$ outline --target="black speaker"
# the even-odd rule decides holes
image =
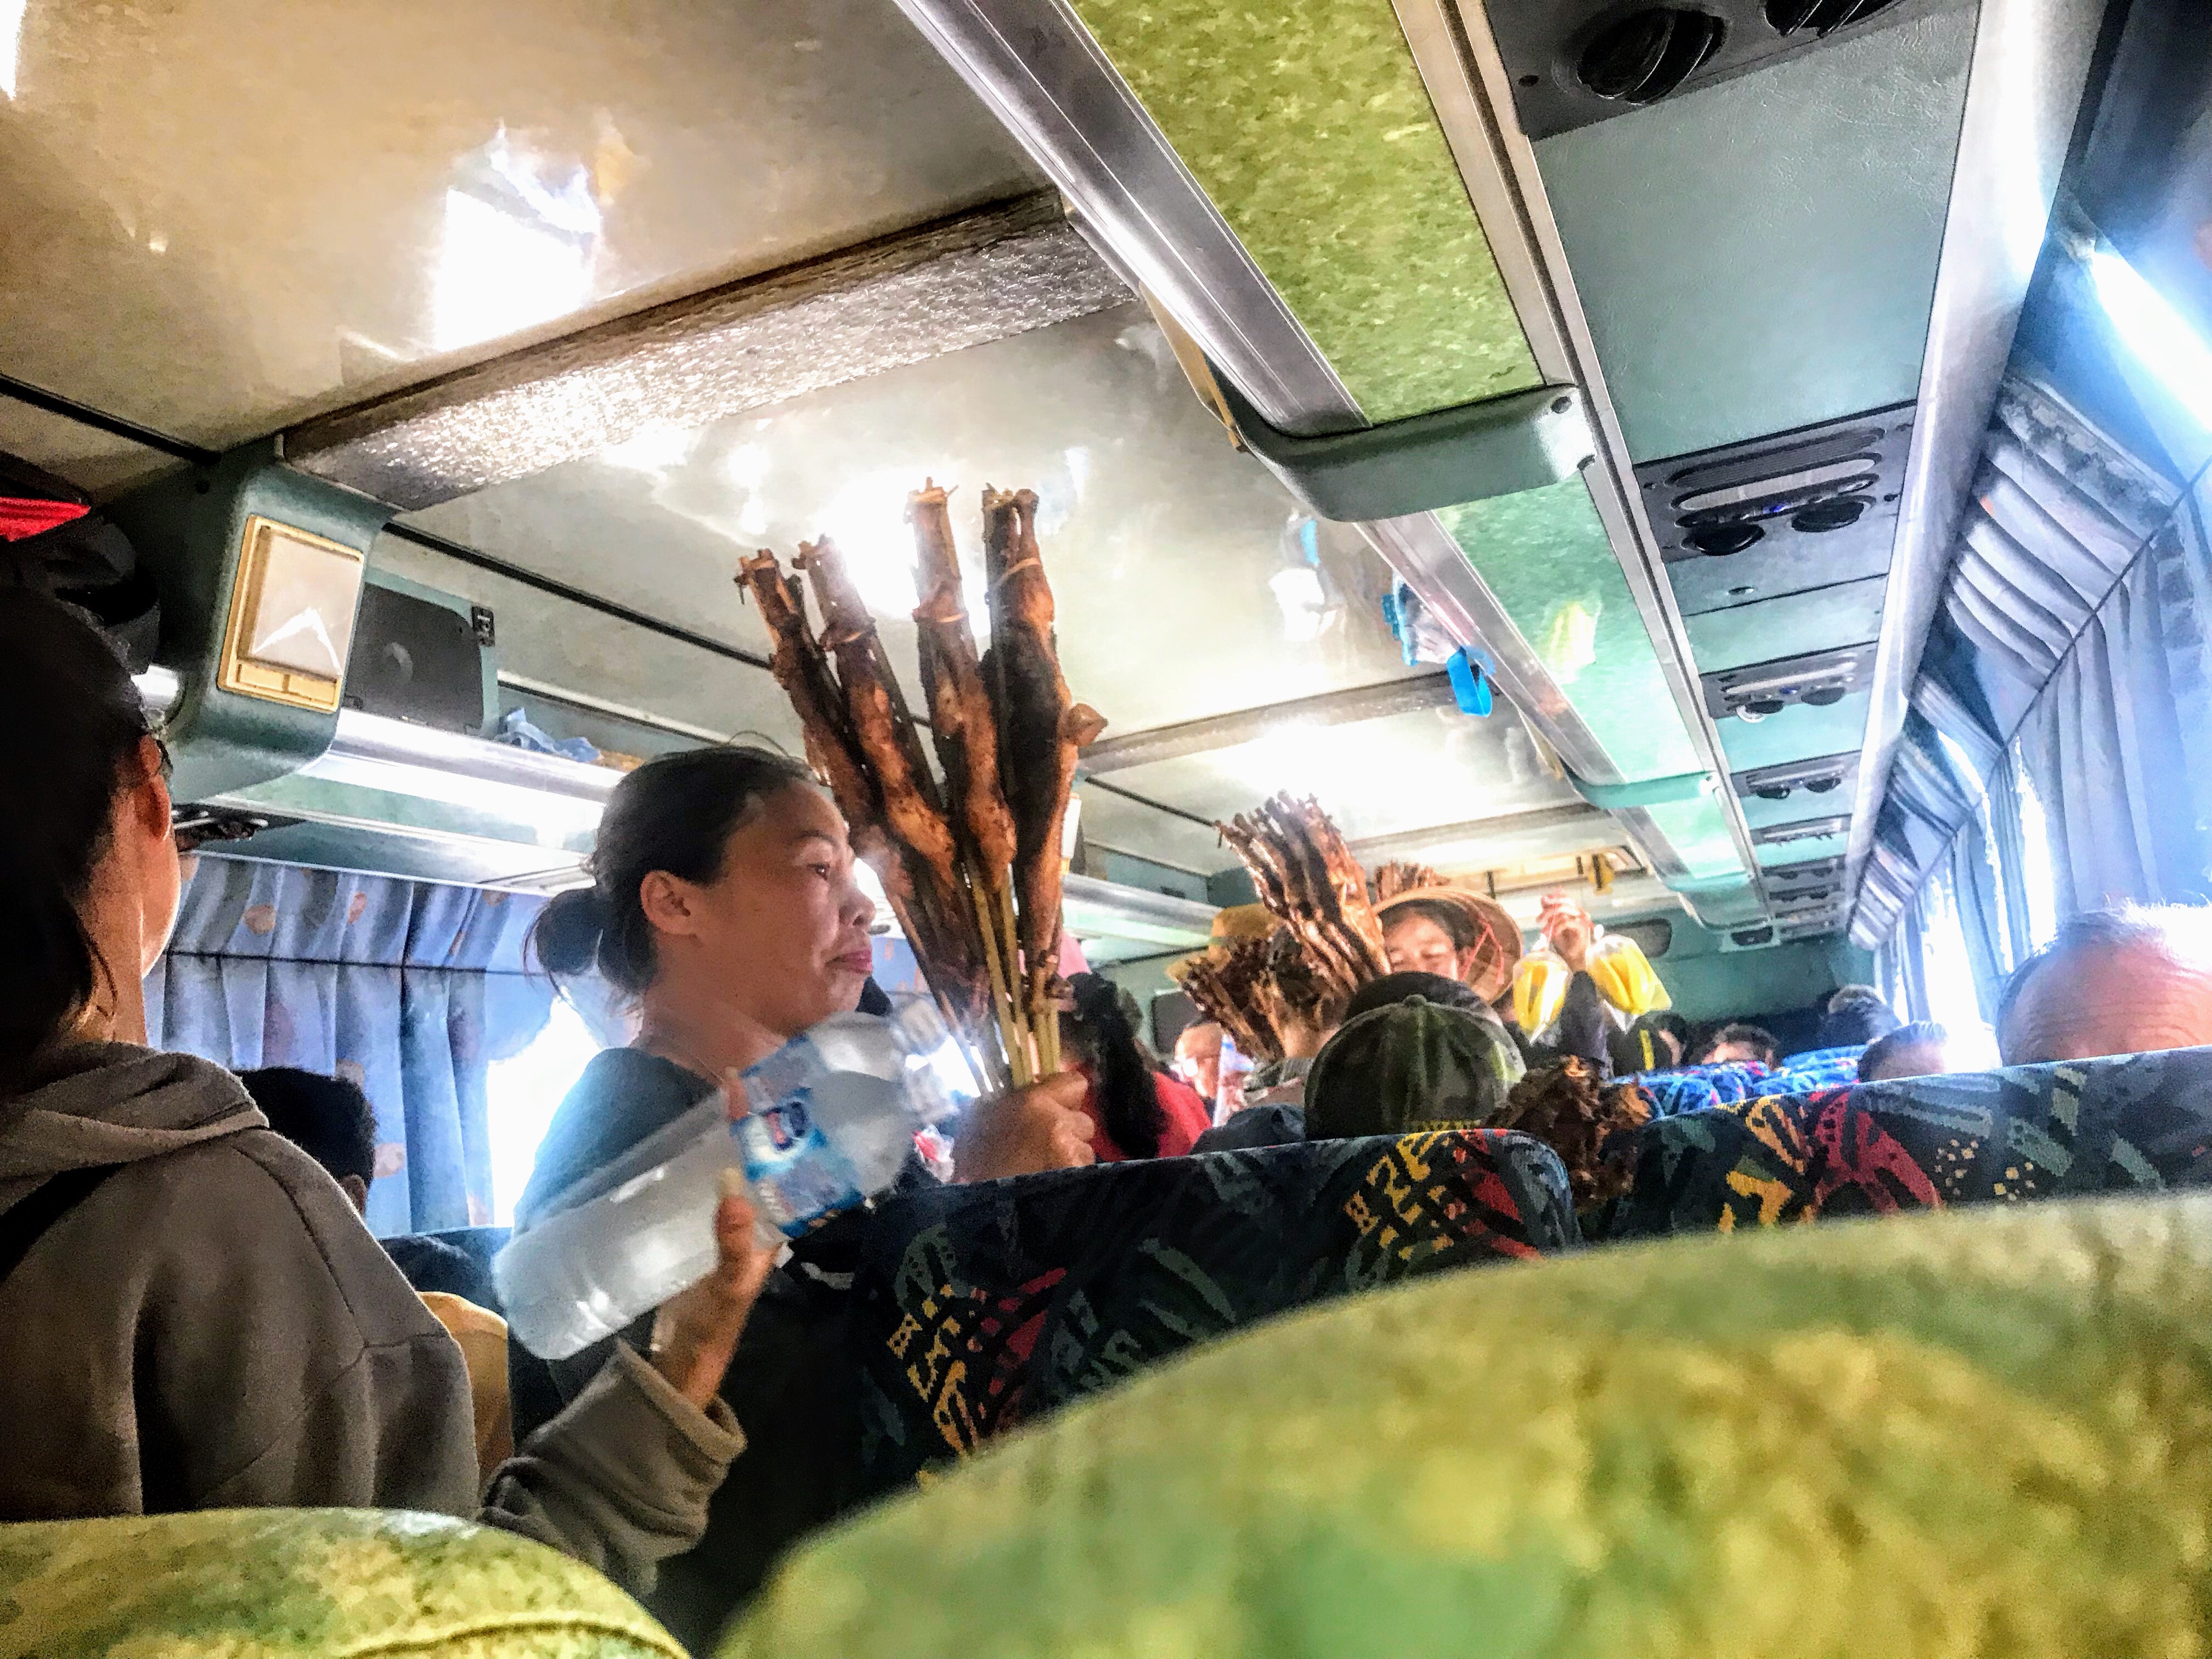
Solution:
[[[437,729],[481,736],[495,714],[493,700],[495,675],[490,648],[495,640],[490,611],[373,571],[362,589],[342,695],[343,707]]]

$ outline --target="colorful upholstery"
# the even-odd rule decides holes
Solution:
[[[1559,1259],[1508,1273],[1452,1274],[1310,1310],[1212,1346],[1064,1413],[903,1502],[884,1507],[795,1553],[723,1641],[721,1659],[1042,1659],[1042,1656],[1542,1656],[2198,1654],[2207,1648],[2204,1518],[2212,1510],[2212,1197],[1921,1215],[1877,1225],[1680,1240]]]
[[[853,1274],[848,1341],[863,1376],[864,1414],[884,1431],[871,1443],[871,1487],[884,1491],[1045,1413],[1199,1342],[1299,1305],[1445,1267],[1534,1258],[1579,1243],[1563,1166],[1551,1149],[1527,1136],[1496,1131],[1454,1131],[1391,1138],[1325,1141],[1069,1170],[979,1188],[944,1188],[913,1194],[882,1207],[843,1268]]]
[[[1774,1074],[1774,1091],[1801,1093],[1814,1090],[1854,1083],[1858,1079],[1858,1064],[1867,1045],[1851,1044],[1804,1053],[1787,1057]]]
[[[1731,1062],[1638,1073],[1635,1080],[1651,1097],[1656,1115],[1677,1115],[1686,1112],[1735,1103],[1771,1091],[1774,1073],[1759,1062]]]
[[[636,1604],[596,1571],[541,1546],[508,1534],[440,1516],[392,1511],[241,1510],[0,1527],[0,1653],[48,1659],[682,1659],[683,1649]]]
[[[1632,1192],[1587,1224],[1592,1236],[1617,1239],[1953,1205],[2203,1184],[2212,1181],[2212,1050],[2197,1049],[1915,1079],[1779,1096],[1655,1121],[1643,1130]]]

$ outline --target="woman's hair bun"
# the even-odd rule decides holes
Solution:
[[[531,939],[540,964],[555,975],[578,975],[590,970],[597,962],[607,919],[607,906],[595,885],[560,892],[552,897],[532,927]]]

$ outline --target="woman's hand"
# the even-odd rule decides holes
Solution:
[[[1585,969],[1595,929],[1588,910],[1561,895],[1547,895],[1541,899],[1539,927],[1550,947],[1575,972]]]
[[[1089,1164],[1096,1160],[1091,1144],[1096,1127],[1082,1107],[1090,1085],[1080,1073],[1066,1072],[1026,1086],[979,1100],[969,1109],[954,1148],[955,1179],[969,1182]]]
[[[653,1327],[651,1362],[666,1381],[695,1406],[704,1409],[716,1395],[750,1311],[774,1264],[777,1247],[759,1241],[751,1206],[741,1192],[726,1189],[717,1206],[714,1222],[718,1261],[713,1272],[659,1307]],[[734,1121],[748,1110],[742,1083],[734,1071],[726,1075],[725,1094],[728,1116]]]

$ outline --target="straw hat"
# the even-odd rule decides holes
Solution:
[[[1461,887],[1446,884],[1413,889],[1395,895],[1375,908],[1386,932],[1393,912],[1413,902],[1438,903],[1457,910],[1468,918],[1478,934],[1477,977],[1469,983],[1485,1000],[1494,1000],[1510,983],[1523,950],[1522,928],[1498,902]]]

